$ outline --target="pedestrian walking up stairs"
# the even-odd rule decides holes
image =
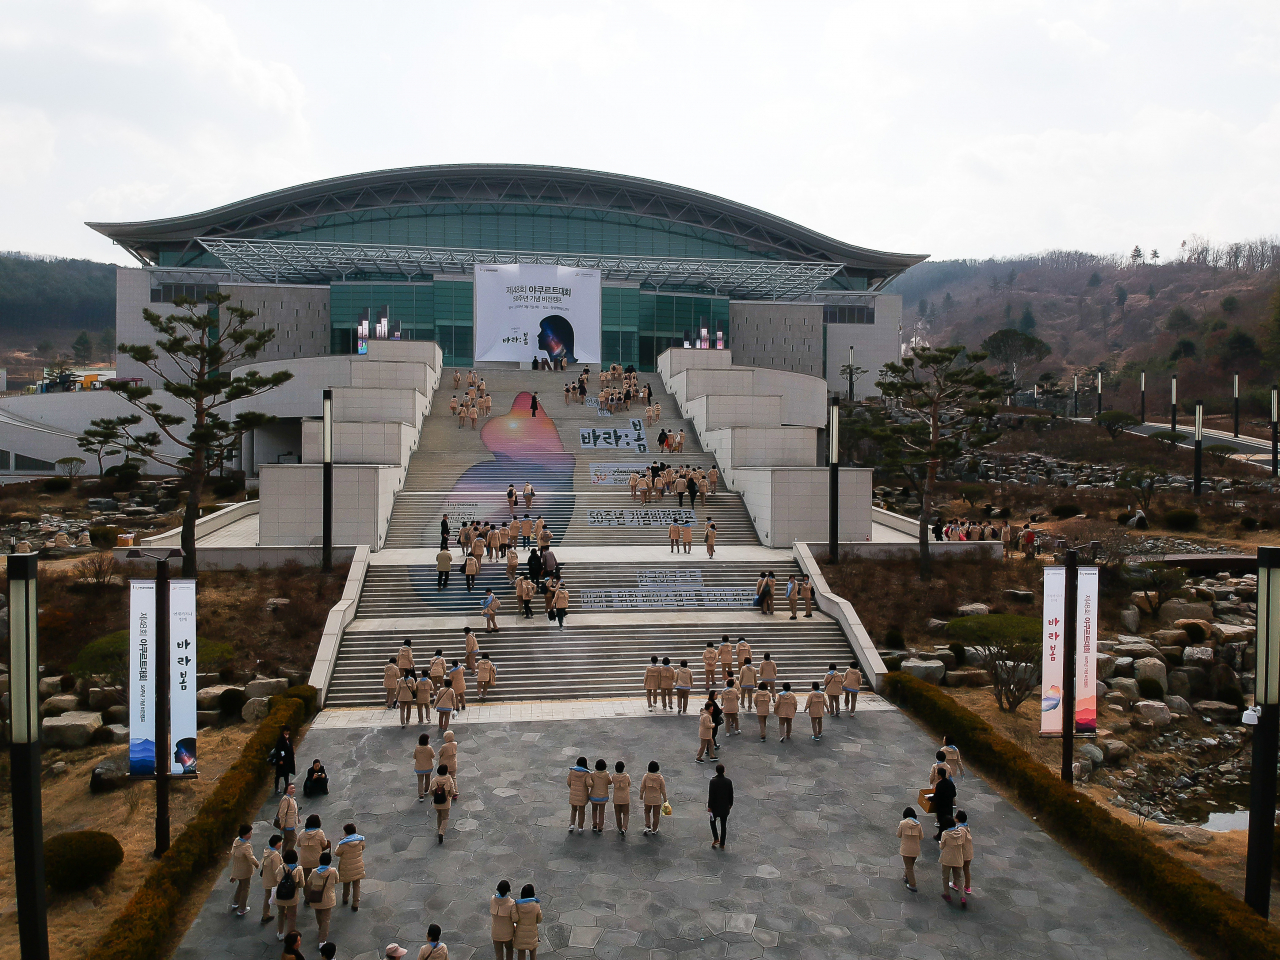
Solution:
[[[474,427],[449,414],[448,397],[466,392],[452,387],[453,369],[446,369],[393,509],[383,552],[373,555],[351,622],[342,636],[325,696],[327,706],[370,706],[383,702],[382,668],[408,638],[422,663],[439,647],[448,659],[464,660],[463,626],[470,626],[495,664],[499,678],[489,700],[638,696],[650,656],[688,660],[701,690],[702,654],[708,640],[746,638],[759,661],[766,650],[779,665],[779,679],[804,690],[832,664],[847,665],[853,653],[840,624],[819,612],[791,621],[785,599],[778,596],[776,613],[762,614],[754,604],[758,574],[771,569],[783,593],[788,577],[800,571],[790,551],[762,548],[739,495],[720,487],[705,506],[671,496],[645,504],[631,498],[627,477],[655,461],[709,468],[715,460],[697,444],[692,423],[684,419],[657,377],[650,377],[663,418],[651,426],[633,403],[633,415],[600,416],[592,405],[563,401],[565,375],[506,367],[481,367],[494,410]],[[547,617],[543,596],[534,597],[531,619],[522,616],[503,560],[486,560],[470,594],[458,569],[463,556],[455,541],[459,524],[474,519],[511,522],[506,493],[509,483],[517,490],[517,515],[541,516],[554,536],[552,546],[569,589],[570,604],[564,629]],[[441,516],[449,514],[454,561],[447,589],[436,589]],[[673,518],[693,524],[693,553],[671,554],[667,532]],[[486,586],[501,599],[497,633],[486,635],[480,609]],[[655,445],[658,429],[686,435],[683,452],[659,452]],[[717,526],[716,556],[707,558],[703,524],[712,518]],[[527,509],[522,494],[526,481],[536,490]],[[518,546],[521,573],[527,570],[528,548]],[[536,392],[540,409],[534,418],[531,401]]]

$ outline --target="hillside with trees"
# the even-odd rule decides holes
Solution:
[[[1268,412],[1270,387],[1280,367],[1280,241],[1273,237],[1219,246],[1194,236],[1170,255],[1136,246],[1125,256],[1057,250],[1035,255],[1002,259],[925,262],[907,271],[886,289],[903,297],[904,338],[936,345],[983,343],[1001,330],[1014,330],[1042,341],[1050,351],[1041,357],[1023,350],[1018,379],[1024,388],[1032,380],[1052,383],[1055,375],[1068,390],[1072,375],[1081,374],[1081,389],[1100,369],[1104,376],[1104,406],[1136,412],[1139,374],[1147,372],[1149,416],[1167,402],[1170,374],[1178,373],[1180,406],[1204,399],[1209,414],[1226,414],[1230,405],[1232,374],[1239,372],[1245,415],[1261,417]]]
[[[114,265],[90,261],[38,256],[13,252],[0,252],[0,348],[33,351],[50,358],[61,352],[82,362],[82,357],[99,358],[112,352],[105,346],[114,338],[116,287],[116,269]]]

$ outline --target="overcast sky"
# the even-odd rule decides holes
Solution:
[[[747,3],[429,3],[124,0],[72,3],[41,1],[0,6],[0,248],[128,262],[124,253],[82,225],[85,220],[141,220],[190,213],[297,183],[374,169],[451,162],[515,162],[595,168],[676,183],[753,205],[850,243],[941,258],[1014,254],[1056,247],[1109,251],[1158,247],[1166,257],[1192,232],[1222,241],[1280,232],[1280,3],[1079,2]]]

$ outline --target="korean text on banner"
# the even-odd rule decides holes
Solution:
[[[600,271],[544,264],[517,263],[475,266],[475,304],[474,357],[477,362],[496,361],[530,362],[534,357],[570,363],[599,364],[601,355],[601,278]]]
[[[196,584],[194,580],[171,580],[170,585],[170,643],[171,657],[170,682],[170,725],[173,754],[171,770],[172,774],[195,773],[197,768],[197,742],[196,693],[197,689]]]
[[[1042,736],[1062,735],[1062,690],[1064,670],[1063,651],[1063,640],[1065,605],[1066,572],[1064,567],[1046,567],[1044,571],[1043,648],[1041,686]]]
[[[135,776],[149,776],[155,774],[156,758],[154,735],[154,656],[155,582],[148,580],[134,580],[130,582],[129,669],[130,677],[129,700],[130,732],[129,751],[129,774]]]
[[[1077,655],[1076,659],[1075,730],[1078,734],[1091,735],[1096,733],[1097,725],[1096,679],[1096,662],[1095,655],[1097,634],[1099,577],[1097,567],[1079,567],[1078,572],[1077,615]]]

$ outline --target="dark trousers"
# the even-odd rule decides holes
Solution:
[[[727,839],[727,820],[728,814],[721,815],[713,813],[710,814],[709,819],[713,840],[723,844]]]
[[[555,612],[558,623],[562,629],[567,611],[567,610],[558,607]]]
[[[944,807],[940,807],[936,810],[937,824],[937,834],[934,840],[939,840],[944,830],[949,829],[955,825],[951,806]]]
[[[438,589],[444,589],[448,587],[450,571],[448,569],[444,570],[438,571]]]
[[[679,507],[683,509],[683,498],[685,494],[684,491],[677,491],[678,503]]]
[[[476,575],[465,575],[465,579],[466,591],[471,592],[475,584]]]
[[[523,601],[524,613],[525,618],[532,619],[533,615],[531,606],[531,602],[528,598]]]
[[[505,543],[499,543],[499,557],[505,557],[508,545]]]
[[[280,767],[275,767],[275,775],[274,788],[278,793],[282,789],[287,790],[289,783],[289,779],[291,775],[287,771]],[[283,788],[281,788],[280,783],[283,778]]]
[[[530,547],[530,542],[531,538],[527,535],[522,535],[522,546],[526,548]]]

